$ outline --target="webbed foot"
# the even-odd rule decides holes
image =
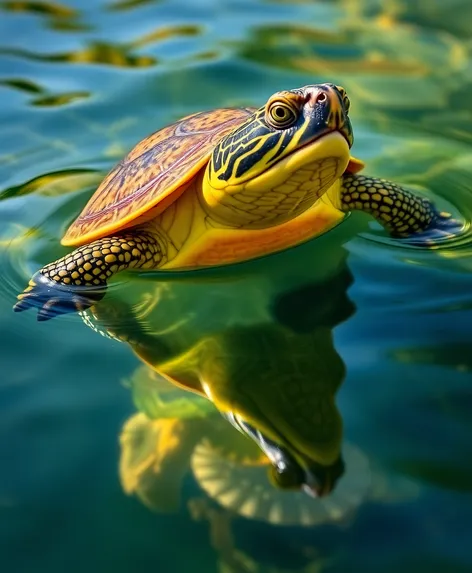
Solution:
[[[464,223],[454,217],[449,213],[436,211],[430,224],[425,230],[417,232],[407,237],[400,239],[405,243],[420,247],[433,247],[438,244],[456,237],[462,233],[464,227]]]
[[[60,315],[84,310],[92,306],[102,299],[106,291],[106,283],[102,286],[73,286],[61,284],[53,280],[48,278],[40,272],[37,272],[31,279],[27,288],[17,297],[18,301],[12,309],[16,312],[21,312],[31,308],[39,308],[37,317],[38,321],[45,321]]]
[[[71,253],[47,265],[34,275],[25,291],[19,295],[14,310],[18,312],[34,307],[39,308],[38,320],[43,321],[65,313],[82,311],[92,306],[104,296],[108,280],[119,271],[137,268],[157,268],[162,258],[161,246],[154,234],[142,230],[126,233],[122,235],[102,238],[78,248]]]
[[[420,247],[434,247],[436,244],[460,235],[465,225],[456,219],[449,213],[439,211],[431,200],[423,194],[417,193],[389,181],[356,174],[349,173],[343,176],[340,193],[341,199],[340,207],[343,211],[360,210],[370,214],[387,230],[390,236],[400,240],[404,243]]]

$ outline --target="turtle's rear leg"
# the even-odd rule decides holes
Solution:
[[[44,321],[58,315],[83,310],[95,304],[105,295],[108,280],[115,274],[124,270],[142,268],[158,268],[163,258],[163,243],[156,234],[144,230],[140,231],[136,230],[120,235],[103,238],[81,247],[69,254],[47,265],[35,273],[24,292],[18,296],[18,301],[14,307],[17,312],[33,307],[39,308],[37,320]]]

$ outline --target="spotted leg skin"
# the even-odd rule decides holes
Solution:
[[[95,304],[105,295],[108,280],[115,274],[124,270],[142,268],[152,269],[158,267],[164,256],[162,240],[155,234],[145,231],[130,232],[103,238],[78,248],[71,253],[45,266],[33,276],[24,292],[19,295],[14,310],[18,312],[34,307],[39,308],[37,320],[47,320],[61,314],[83,310]]]
[[[343,178],[341,189],[341,210],[346,211],[358,210],[371,214],[393,237],[407,238],[409,243],[420,245],[429,245],[438,239],[455,236],[461,229],[461,224],[448,213],[438,211],[434,205],[428,198],[420,196],[392,182],[357,174],[346,174]]]

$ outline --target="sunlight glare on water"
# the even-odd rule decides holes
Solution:
[[[0,569],[6,572],[160,571],[180,573],[319,573],[464,573],[472,570],[472,423],[472,326],[472,124],[471,3],[466,0],[411,2],[404,0],[99,0],[30,1],[0,0],[0,460]],[[262,105],[274,91],[327,81],[344,86],[350,97],[355,139],[353,154],[367,163],[366,173],[416,188],[464,223],[461,235],[423,250],[392,239],[365,214],[354,213],[327,234],[286,252],[222,269],[184,273],[151,273],[118,277],[98,314],[69,315],[38,324],[34,312],[14,314],[11,307],[34,271],[68,252],[59,240],[109,169],[146,135],[187,114],[218,107]],[[320,500],[298,492],[282,492],[270,486],[262,453],[227,423],[209,401],[170,384],[139,359],[187,374],[196,363],[222,393],[234,380],[266,411],[284,407],[286,430],[296,437],[310,430],[322,461],[332,468],[341,450],[345,468],[332,494]]]

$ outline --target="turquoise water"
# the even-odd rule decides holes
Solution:
[[[238,357],[231,380],[245,372],[262,377],[274,363],[274,383],[288,387],[282,366],[307,340],[315,350],[303,373],[317,373],[312,399],[333,397],[344,424],[341,443],[346,469],[333,494],[321,502],[288,492],[275,496],[281,511],[260,510],[256,499],[249,514],[217,497],[198,469],[206,463],[222,478],[225,449],[239,452],[237,440],[208,404],[180,390],[167,390],[126,344],[99,335],[75,315],[37,324],[33,311],[16,316],[10,308],[34,270],[67,252],[58,241],[107,170],[142,137],[181,116],[210,107],[261,104],[276,90],[327,80],[343,85],[351,96],[356,155],[368,162],[368,173],[422,188],[439,203],[469,221],[472,208],[471,5],[464,0],[422,3],[341,0],[313,2],[188,0],[107,2],[77,1],[60,4],[6,1],[0,3],[0,357],[0,566],[2,571],[136,571],[141,570],[223,572],[466,572],[472,569],[472,468],[471,251],[467,231],[459,240],[425,252],[393,241],[364,215],[353,215],[325,236],[284,253],[233,268],[163,281],[153,276],[121,279],[109,300],[131,304],[140,324],[151,325],[155,338],[184,352],[212,332],[218,341],[227,341],[227,359]],[[163,420],[182,420],[175,453],[158,454]],[[239,454],[231,484],[252,480],[271,493],[268,481]],[[127,312],[104,325],[135,333]],[[125,439],[133,421],[142,430],[134,442]],[[292,333],[290,339],[277,336],[279,322]],[[345,365],[345,376],[333,374],[339,358]],[[142,310],[158,299],[157,309],[142,317]],[[264,351],[250,341],[272,340]],[[174,460],[164,471],[159,462]]]

